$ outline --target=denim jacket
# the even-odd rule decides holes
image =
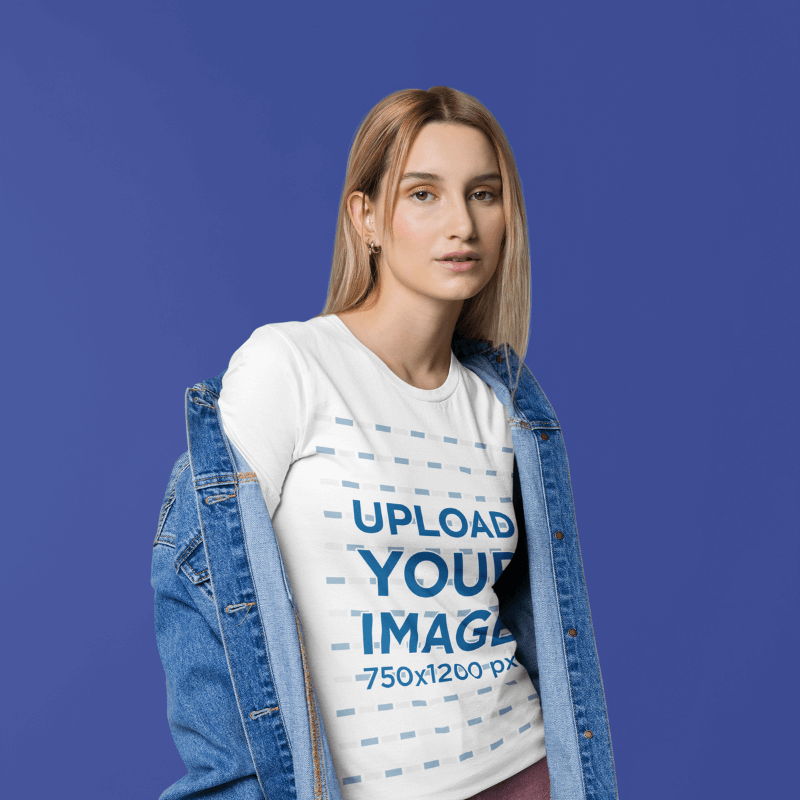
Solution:
[[[223,373],[186,390],[187,451],[175,462],[160,513],[152,560],[156,637],[166,675],[168,720],[188,773],[162,793],[161,800],[217,799],[222,800],[338,800],[342,798],[306,659],[302,627],[267,508],[255,475],[223,430],[217,403]],[[518,661],[527,669],[541,700],[552,800],[610,800],[618,798],[606,708],[579,546],[567,458],[560,425],[547,398],[524,362],[513,402],[510,392],[520,359],[510,348],[508,361],[491,342],[455,337],[452,350],[461,363],[488,383],[508,411],[515,454],[513,502],[520,533],[516,554],[495,586],[504,626],[516,636]]]

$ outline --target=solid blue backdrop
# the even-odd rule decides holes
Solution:
[[[525,191],[533,267],[530,365],[563,425],[622,799],[787,797],[794,739],[798,411],[798,11],[790,2],[499,2],[276,4],[261,2],[5,2],[0,14],[0,159],[5,375],[3,792],[11,798],[153,798],[185,772],[167,726],[164,677],[154,639],[150,559],[158,512],[172,463],[185,448],[183,389],[224,369],[233,351],[261,324],[315,316],[325,302],[337,212],[350,144],[361,119],[377,101],[397,89],[447,84],[476,96],[495,114],[514,148]]]

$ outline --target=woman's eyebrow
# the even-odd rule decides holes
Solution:
[[[441,176],[432,173],[424,172],[409,172],[402,175],[401,182],[409,179],[418,180],[439,181],[443,180]],[[475,176],[471,180],[471,182],[478,182],[492,180],[502,180],[501,175],[495,172],[490,172]]]

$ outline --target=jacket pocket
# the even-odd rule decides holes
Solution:
[[[176,488],[178,481],[183,473],[190,466],[188,450],[178,458],[173,467],[169,478],[166,492],[160,510],[156,534],[153,544],[154,547],[159,544],[163,544],[171,547],[175,547],[175,536],[164,531],[164,525],[176,499]]]
[[[211,585],[206,553],[201,533],[198,533],[189,543],[175,561],[176,572],[181,572],[196,586],[202,589],[208,597],[213,598],[213,593]]]

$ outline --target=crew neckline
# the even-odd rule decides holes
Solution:
[[[450,354],[450,365],[448,375],[444,383],[435,389],[423,389],[412,385],[396,375],[380,357],[358,339],[355,335],[337,315],[332,313],[318,318],[325,320],[342,334],[349,344],[363,353],[373,364],[380,373],[396,388],[412,398],[429,402],[440,402],[450,397],[459,385],[460,379],[461,366],[451,347]]]

